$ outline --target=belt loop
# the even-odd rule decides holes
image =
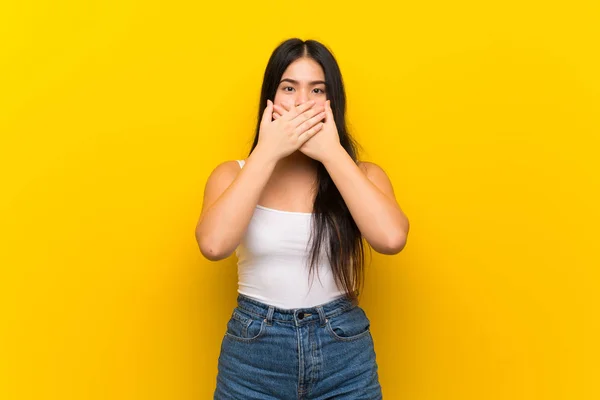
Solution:
[[[327,320],[322,306],[316,306],[316,308],[319,314],[320,320],[320,326],[324,326],[325,325]]]
[[[274,310],[274,306],[270,305],[265,320],[269,326],[272,325],[273,316]]]

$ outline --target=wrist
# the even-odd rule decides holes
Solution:
[[[264,149],[259,143],[255,148],[250,155],[249,158],[255,160],[261,164],[263,164],[267,168],[274,168],[278,161],[272,154],[273,153]]]
[[[338,160],[341,158],[339,157],[349,156],[344,148],[340,145],[339,145],[335,147],[335,149],[327,153],[322,160],[318,160],[327,168],[329,164],[334,163]]]

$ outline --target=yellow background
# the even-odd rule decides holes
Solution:
[[[263,70],[274,47],[288,37],[314,38],[330,46],[339,61],[347,87],[349,128],[364,148],[362,159],[379,163],[392,179],[399,203],[412,221],[407,248],[395,257],[373,254],[361,303],[370,318],[385,399],[600,399],[598,269],[600,88],[600,8],[596,1],[545,2],[409,2],[405,4],[289,1],[278,2],[116,1],[72,1],[3,2],[0,8],[0,145],[2,250],[0,254],[0,399],[212,399],[220,345],[236,296],[237,282],[235,257],[214,264],[203,259],[193,238],[207,176],[220,161],[244,158],[251,143]]]

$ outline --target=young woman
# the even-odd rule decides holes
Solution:
[[[345,91],[340,70],[332,52],[315,40],[290,39],[281,43],[272,54],[264,73],[255,138],[247,159],[224,162],[216,167],[207,181],[202,212],[196,230],[196,238],[203,256],[212,261],[224,259],[235,251],[238,259],[238,287],[237,304],[227,325],[220,352],[215,399],[382,399],[369,318],[358,304],[358,295],[364,282],[364,240],[378,253],[397,254],[405,245],[409,229],[409,221],[396,201],[391,183],[384,171],[377,164],[357,161],[356,144],[347,131],[345,120]]]

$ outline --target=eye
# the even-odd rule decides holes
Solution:
[[[320,94],[326,93],[325,92],[324,90],[319,88],[318,88],[313,89],[316,91],[320,91]]]
[[[292,89],[292,90],[295,88],[288,86],[284,87],[281,89],[284,91],[289,91],[285,89]]]

